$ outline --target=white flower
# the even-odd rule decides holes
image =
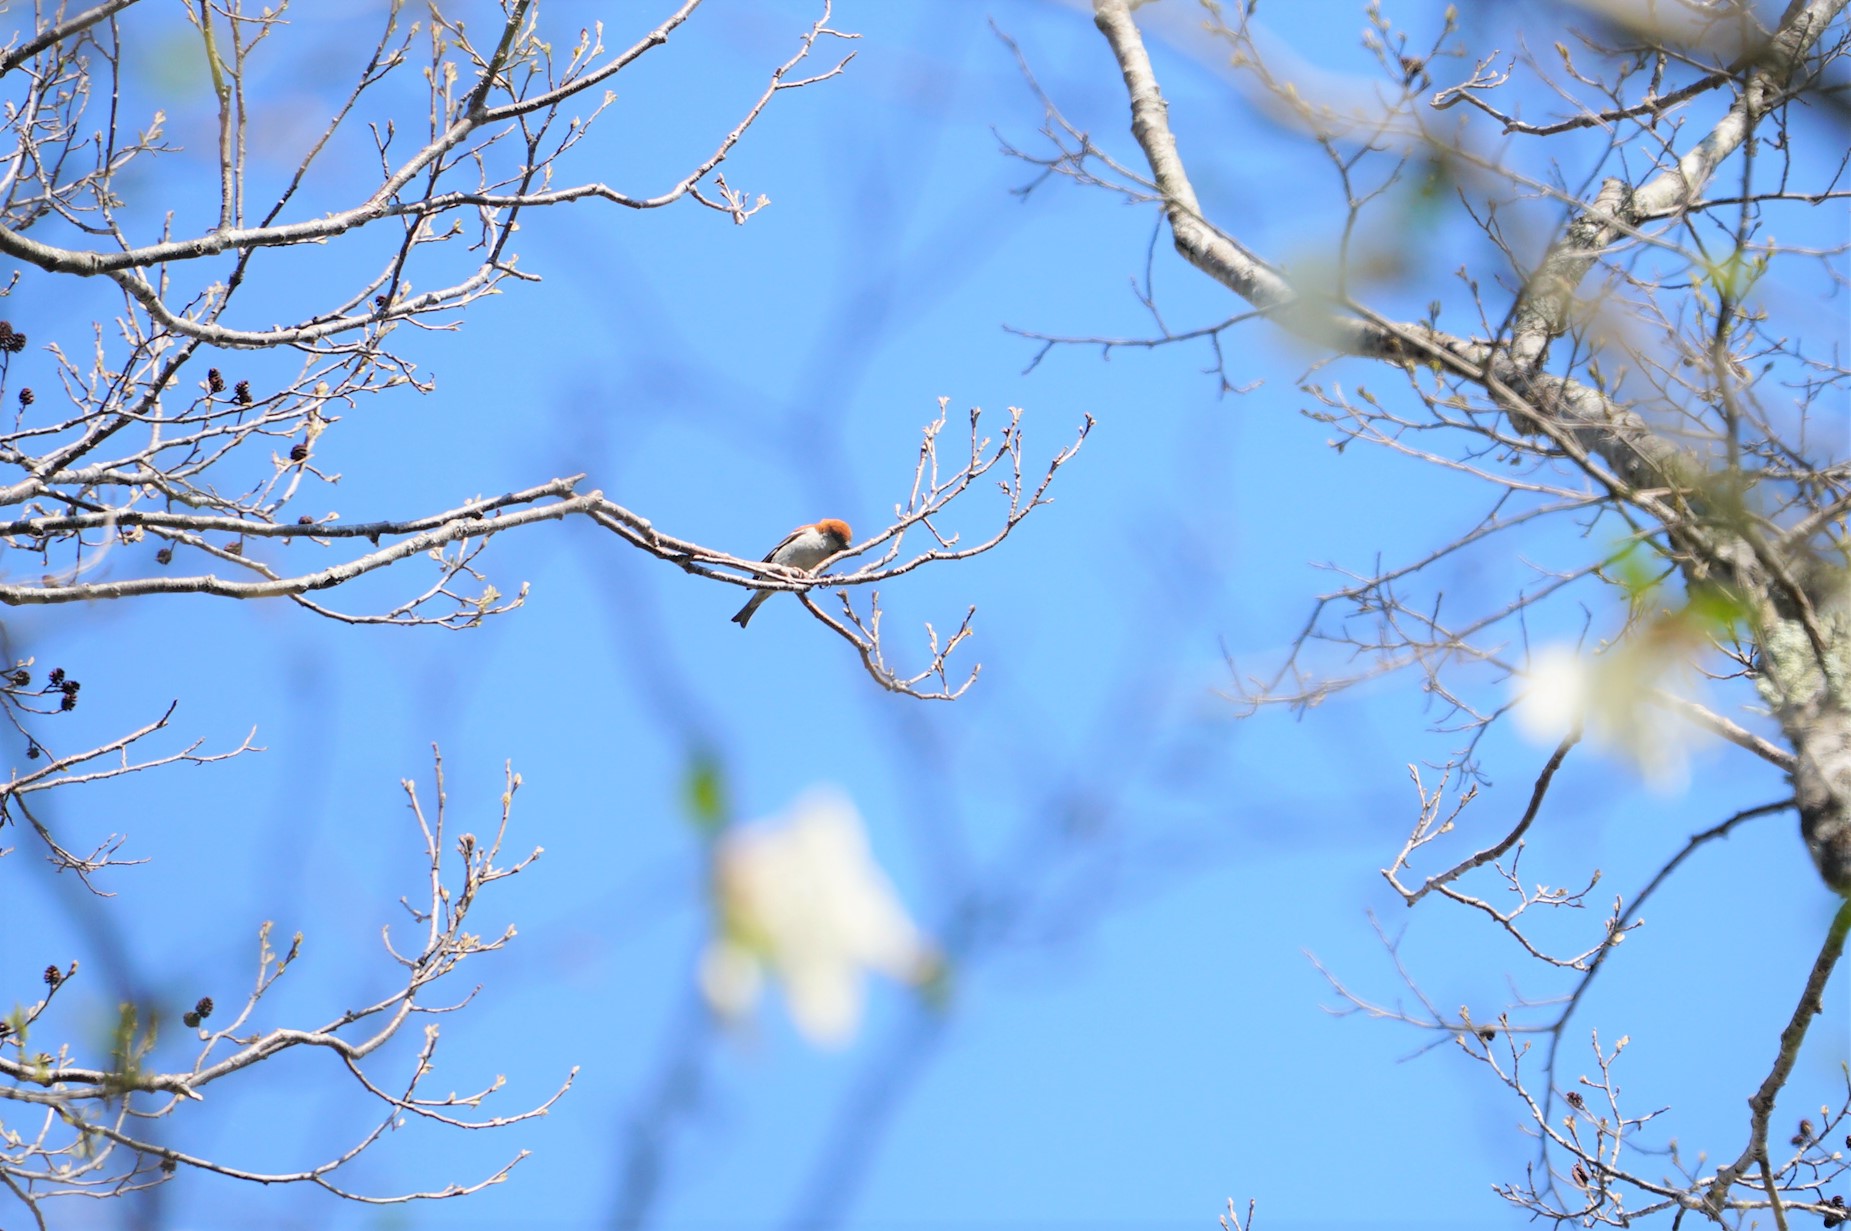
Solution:
[[[1589,741],[1620,753],[1634,761],[1654,787],[1674,790],[1685,782],[1691,729],[1663,704],[1654,702],[1666,695],[1687,696],[1691,690],[1690,657],[1695,648],[1672,621],[1661,621],[1634,632],[1597,655],[1584,655],[1565,645],[1548,646],[1532,655],[1529,670],[1517,681],[1521,690],[1515,714],[1520,729],[1539,743],[1555,744],[1578,724],[1583,728]]]
[[[795,1025],[815,1044],[839,1046],[853,1038],[861,1017],[866,973],[873,970],[913,984],[928,981],[938,966],[936,955],[905,913],[890,882],[872,859],[862,823],[850,800],[832,788],[807,791],[783,816],[731,831],[716,843],[713,872],[720,930],[703,955],[698,973],[702,989],[714,1011],[731,1018],[741,1018],[756,1005],[767,973],[780,983]]]

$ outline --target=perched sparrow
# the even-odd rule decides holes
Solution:
[[[789,534],[763,558],[765,562],[804,572],[810,572],[847,547],[852,538],[852,531],[847,523],[838,519],[824,519],[814,524],[800,526]],[[731,620],[744,628],[758,608],[778,591],[767,590],[755,593]]]

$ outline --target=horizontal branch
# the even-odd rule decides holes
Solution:
[[[311,573],[243,582],[210,574],[190,576],[131,578],[117,581],[41,586],[0,583],[0,603],[24,606],[132,598],[155,594],[201,594],[246,599],[289,597],[331,588],[389,565],[475,535],[485,536],[537,522],[552,521],[589,510],[600,500],[598,495],[572,497],[555,503],[489,519],[464,516],[357,559]]]

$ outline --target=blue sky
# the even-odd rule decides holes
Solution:
[[[1276,662],[1330,574],[1416,556],[1472,523],[1484,495],[1409,458],[1329,446],[1295,387],[1306,354],[1260,325],[1229,335],[1229,367],[1254,390],[1220,397],[1204,349],[1056,349],[1043,360],[1003,326],[1087,336],[1148,331],[1136,299],[1153,213],[1058,181],[1016,197],[1033,173],[997,146],[1034,147],[1042,112],[988,22],[1011,35],[1075,124],[1129,157],[1124,93],[1103,41],[1075,5],[839,5],[835,26],[862,33],[843,76],[778,98],[725,168],[730,183],[773,202],[743,228],[688,204],[641,214],[592,203],[526,217],[520,268],[539,275],[411,346],[437,390],[357,406],[317,446],[340,485],[304,499],[353,520],[420,513],[572,472],[675,535],[754,556],[795,524],[828,515],[877,528],[908,483],[920,429],[937,409],[1024,407],[1031,462],[1067,444],[1085,414],[1099,426],[1041,509],[996,553],[883,585],[894,654],[976,605],[980,682],[952,706],[889,697],[793,600],[772,601],[744,633],[727,622],[740,593],[638,555],[589,526],[544,526],[496,539],[484,566],[504,592],[531,583],[526,608],[470,633],[338,627],[291,607],[187,599],[9,614],[14,644],[85,681],[69,741],[150,719],[178,698],[173,739],[222,749],[255,728],[262,755],[140,775],[62,800],[55,817],[78,832],[129,835],[114,899],[95,903],[16,854],[6,982],[25,1000],[46,962],[86,958],[68,1028],[101,1034],[125,970],[156,1000],[236,1002],[251,978],[259,923],[308,938],[270,1011],[316,1022],[391,984],[378,933],[420,877],[400,779],[430,798],[430,745],[442,746],[454,827],[484,830],[496,812],[504,761],[523,775],[509,846],[547,853],[481,908],[520,937],[466,970],[482,991],[443,1023],[437,1087],[466,1089],[507,1074],[502,1113],[539,1101],[576,1064],[578,1083],[546,1120],[477,1135],[412,1125],[355,1165],[350,1184],[376,1192],[470,1180],[529,1148],[509,1182],[470,1199],[377,1210],[182,1174],[155,1198],[169,1227],[606,1227],[627,1201],[657,1227],[1206,1227],[1231,1196],[1269,1228],[1521,1226],[1490,1185],[1518,1179],[1530,1155],[1519,1106],[1480,1066],[1397,1025],[1343,1016],[1308,954],[1370,998],[1405,996],[1369,919],[1378,915],[1437,1004],[1493,1014],[1511,995],[1555,995],[1504,937],[1430,901],[1410,915],[1381,881],[1415,816],[1406,765],[1444,755],[1416,676],[1383,679],[1306,713],[1236,718],[1228,664]],[[711,920],[682,784],[702,753],[718,757],[738,819],[770,816],[817,782],[847,791],[916,920],[957,947],[944,1006],[882,986],[853,1048],[817,1051],[768,1003],[744,1034],[705,1027],[692,972]],[[1684,1142],[1739,1150],[1753,1089],[1833,907],[1785,816],[1703,852],[1658,901],[1585,1007],[1576,1029],[1632,1037],[1625,1078],[1639,1105],[1673,1105]],[[707,10],[629,75],[571,177],[655,193],[709,146],[813,17],[812,4]],[[1698,757],[1687,787],[1666,793],[1592,751],[1571,758],[1525,860],[1541,881],[1596,865],[1628,896],[1691,834],[1784,791],[1776,774],[1730,748]],[[1157,67],[1209,210],[1282,263],[1329,249],[1328,171],[1252,112],[1188,40],[1157,44]],[[297,1163],[373,1120],[326,1057],[302,1056],[212,1098],[173,1138],[257,1168]],[[1359,5],[1265,5],[1281,45],[1330,72],[1362,72]],[[1435,578],[1453,602],[1492,603],[1515,555],[1571,566],[1602,546],[1560,526]],[[1482,749],[1492,784],[1470,815],[1490,834],[1520,813],[1546,752],[1499,728]],[[1841,975],[1791,1089],[1792,1117],[1841,1096],[1847,1015]],[[265,122],[317,98],[313,75],[347,63],[339,26],[303,21],[304,53],[279,50]],[[1168,254],[1154,261],[1160,305],[1179,328],[1225,316],[1226,296]],[[27,285],[11,311],[79,344],[77,293]],[[290,263],[278,305],[342,284],[339,245]],[[210,149],[204,97],[169,115],[175,144]],[[643,1125],[660,1150],[647,1201],[625,1176]],[[1436,271],[1476,251],[1464,234],[1423,235]],[[1378,301],[1413,316],[1446,280],[1439,274]],[[62,1226],[128,1226],[124,1210],[77,1205]],[[559,2],[542,19],[573,31],[594,5]],[[1390,383],[1377,371],[1337,365],[1318,379]],[[186,215],[192,189],[144,184]],[[977,503],[961,527],[981,536],[996,509]],[[367,591],[402,595],[421,580],[408,572]],[[1570,606],[1530,633],[1578,625]]]

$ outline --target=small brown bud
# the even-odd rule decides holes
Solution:
[[[1496,1036],[1496,1030],[1490,1027],[1481,1027],[1478,1033],[1481,1040],[1488,1042],[1494,1040]]]
[[[244,546],[242,540],[235,540],[225,544],[224,549],[228,554],[236,556],[241,556],[244,550]]]
[[[314,524],[314,519],[311,515],[303,514],[298,517],[297,524],[302,525],[310,525]]]
[[[1571,1176],[1576,1184],[1584,1189],[1588,1186],[1589,1176],[1583,1164],[1577,1161],[1571,1171]]]
[[[1810,1144],[1814,1138],[1814,1127],[1810,1120],[1802,1118],[1799,1122],[1796,1133],[1790,1140],[1790,1144],[1795,1147],[1804,1147]]]

